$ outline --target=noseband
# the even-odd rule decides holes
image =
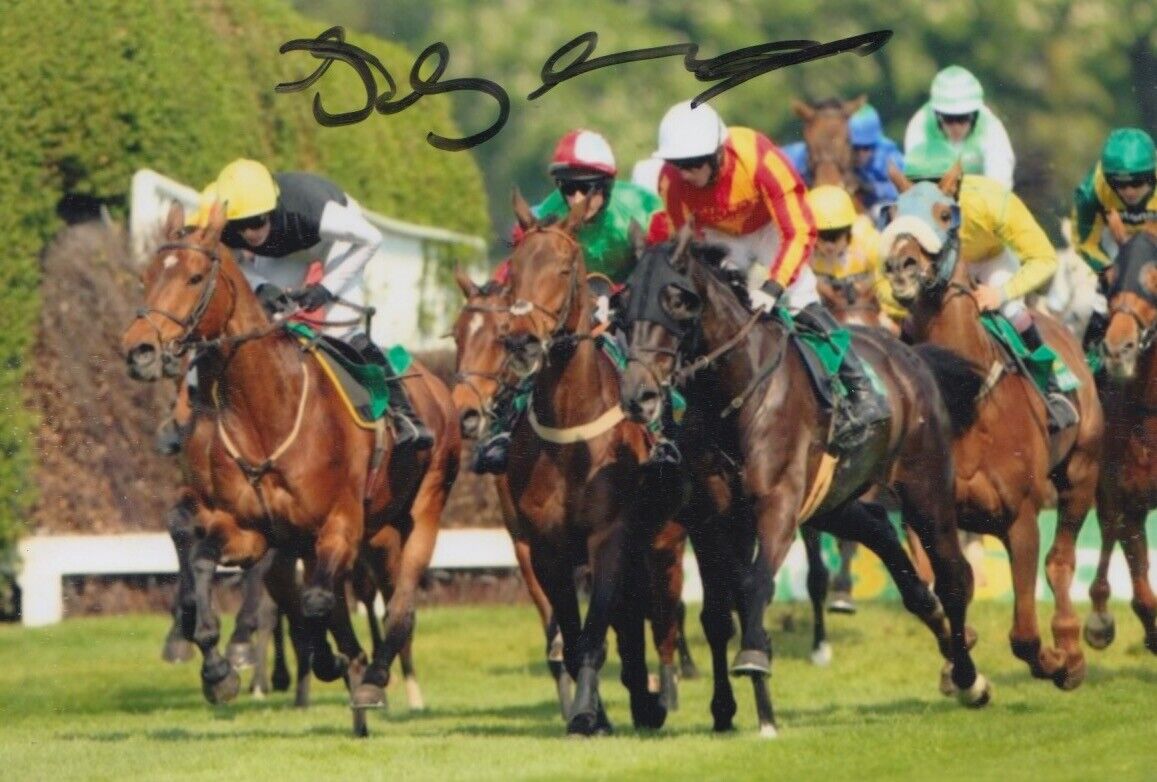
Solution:
[[[513,302],[508,310],[512,315],[523,316],[538,312],[552,319],[554,325],[547,334],[547,341],[551,342],[560,335],[571,315],[577,296],[579,285],[576,273],[581,246],[576,238],[554,225],[544,227],[535,226],[527,230],[523,240],[535,233],[554,234],[564,239],[571,249],[568,266],[560,273],[570,275],[566,298],[561,308],[555,312],[547,309],[533,300],[520,299]]]
[[[211,265],[195,305],[186,316],[181,317],[169,311],[155,307],[144,307],[137,310],[136,315],[150,323],[157,335],[158,343],[162,343],[160,327],[151,316],[158,315],[174,323],[182,330],[182,334],[169,344],[176,344],[176,350],[172,352],[178,356],[185,352],[194,341],[192,334],[211,303],[220,274],[220,258],[215,250],[187,242],[171,242],[158,246],[155,255],[174,250],[189,250],[206,255],[211,260]]]

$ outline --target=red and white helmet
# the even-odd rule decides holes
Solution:
[[[565,134],[557,144],[548,169],[550,176],[583,176],[614,177],[617,173],[617,167],[613,153],[607,140],[599,133],[584,129],[576,129]]]

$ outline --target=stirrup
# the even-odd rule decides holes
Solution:
[[[1047,394],[1046,399],[1049,421],[1049,429],[1050,435],[1077,424],[1080,419],[1079,413],[1071,401],[1062,393],[1055,391]]]
[[[415,421],[408,416],[400,414],[395,414],[394,419],[396,423],[395,430],[396,434],[395,447],[408,446],[420,450],[432,447],[434,440],[433,435],[423,423]]]
[[[644,464],[649,465],[679,466],[682,462],[682,455],[675,443],[669,440],[660,440],[656,442]]]
[[[506,472],[511,435],[506,432],[500,432],[477,445],[472,469],[475,473],[500,475]]]

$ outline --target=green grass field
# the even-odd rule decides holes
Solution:
[[[772,684],[781,734],[774,742],[756,738],[750,685],[736,679],[739,731],[722,737],[710,733],[708,678],[682,682],[682,708],[654,735],[634,732],[613,653],[601,685],[617,735],[591,740],[566,739],[541,655],[536,617],[529,606],[441,607],[421,612],[415,654],[428,708],[410,714],[400,687],[390,686],[390,711],[370,714],[370,738],[354,740],[341,686],[315,684],[313,707],[297,711],[283,692],[260,701],[244,696],[230,706],[212,707],[201,701],[196,664],[166,665],[158,657],[166,619],[157,615],[71,620],[47,629],[0,628],[0,777],[6,780],[139,779],[351,780],[674,779],[892,780],[1151,780],[1157,778],[1157,660],[1142,647],[1140,629],[1126,604],[1114,603],[1119,638],[1105,653],[1088,650],[1089,674],[1082,688],[1067,694],[1032,678],[1007,650],[1010,605],[986,601],[973,606],[971,621],[981,635],[975,659],[995,685],[995,700],[986,710],[968,711],[937,692],[939,665],[930,636],[895,603],[866,603],[854,617],[832,616],[829,625],[836,656],[831,668],[817,669],[807,661],[811,616],[803,604],[773,607],[767,615],[776,647]],[[697,620],[689,631],[699,667],[708,671],[709,661]],[[1051,605],[1040,605],[1045,628]],[[781,629],[790,614],[794,629]]]

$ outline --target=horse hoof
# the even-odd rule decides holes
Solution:
[[[1054,674],[1053,681],[1058,688],[1065,691],[1070,691],[1076,689],[1083,683],[1086,673],[1086,663],[1082,657],[1080,660],[1070,666],[1060,669]]]
[[[952,678],[953,666],[952,662],[946,662],[942,668],[940,675],[939,690],[941,694],[947,697],[955,694],[959,691]]]
[[[700,675],[697,667],[693,661],[680,663],[680,677],[685,680],[689,680],[698,679]]]
[[[820,643],[813,651],[811,655],[811,662],[818,667],[826,667],[831,664],[833,657],[833,651],[830,643],[825,641]]]
[[[238,642],[234,643],[230,643],[226,651],[226,656],[233,668],[238,671],[246,670],[252,668],[255,663],[255,651],[253,645],[248,642]]]
[[[1083,630],[1083,638],[1089,646],[1098,650],[1103,650],[1109,647],[1115,639],[1115,621],[1112,614],[1105,612],[1093,612],[1086,621]]]
[[[215,705],[228,703],[236,698],[240,690],[240,677],[235,671],[231,670],[222,680],[214,682],[202,681],[202,688],[204,696],[208,702]]]
[[[336,603],[336,598],[332,591],[314,586],[303,590],[301,596],[301,609],[305,619],[319,619],[329,616]]]
[[[973,627],[966,625],[964,629],[965,641],[965,645],[966,649],[971,651],[976,645],[978,641],[978,633]]]
[[[421,711],[425,709],[425,705],[420,686],[416,678],[412,677],[406,677],[404,681],[408,706],[410,711]]]
[[[774,724],[765,724],[760,726],[758,734],[759,738],[764,739],[774,739],[778,738],[778,731]]]
[[[660,684],[658,690],[660,698],[660,704],[669,712],[679,711],[679,694],[678,679],[673,665],[663,665],[659,676]]]
[[[734,659],[729,672],[734,676],[749,675],[770,675],[770,659],[767,653],[760,650],[745,649],[739,651]]]
[[[837,592],[832,597],[828,606],[828,611],[832,613],[849,614],[856,614],[856,606],[850,594],[845,592]]]
[[[169,640],[164,644],[162,652],[162,660],[171,663],[184,663],[193,659],[194,655],[193,645],[189,641],[182,639],[177,640]]]
[[[660,695],[653,693],[647,693],[639,698],[631,697],[631,704],[632,719],[635,729],[656,730],[662,728],[667,715],[667,709],[662,705]]]
[[[581,737],[590,737],[595,735],[598,731],[598,720],[595,712],[585,712],[585,713],[573,715],[567,725],[567,733],[570,736]]]
[[[383,687],[369,683],[361,683],[351,693],[350,706],[354,709],[383,708],[386,704],[386,696]]]
[[[978,673],[972,686],[966,689],[958,690],[957,697],[962,704],[971,708],[981,708],[987,705],[991,701],[992,693],[992,686],[985,676]]]

